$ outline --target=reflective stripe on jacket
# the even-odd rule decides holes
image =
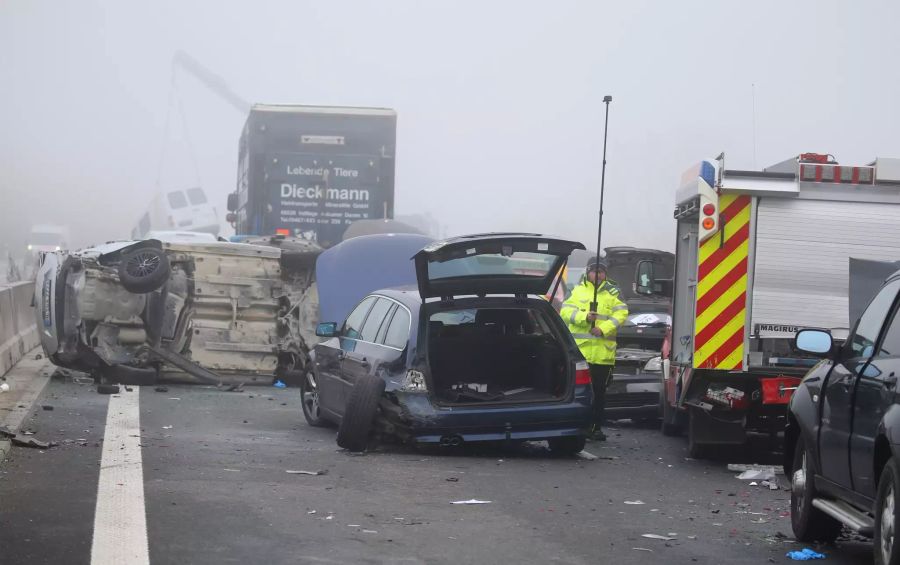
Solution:
[[[590,364],[613,365],[615,361],[617,329],[626,321],[628,314],[628,307],[619,297],[619,289],[605,280],[600,286],[597,293],[597,315],[596,325],[603,333],[603,337],[596,337],[590,334],[591,323],[587,321],[587,315],[590,310],[590,304],[594,298],[594,284],[585,279],[579,285],[575,286],[571,295],[563,304],[560,310],[560,315],[566,323],[584,357]]]

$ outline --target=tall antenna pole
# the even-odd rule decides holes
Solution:
[[[596,264],[599,264],[602,236],[603,210],[605,187],[605,174],[607,162],[606,156],[607,152],[607,140],[609,109],[609,105],[612,100],[612,96],[608,95],[603,97],[603,102],[606,104],[604,129],[603,152],[601,179],[601,186],[600,205],[597,237]],[[593,300],[590,306],[590,311],[596,312],[597,308],[597,304],[598,286],[595,281]],[[596,321],[592,321],[592,327],[594,327]]]
[[[753,169],[755,170],[757,167],[757,154],[756,131],[756,124],[755,101],[755,85],[753,82],[751,85],[752,109],[752,131],[753,153]]]

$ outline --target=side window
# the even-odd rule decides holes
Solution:
[[[375,343],[379,329],[384,321],[385,317],[393,303],[387,299],[379,298],[372,309],[365,321],[361,331],[361,335],[360,339],[364,341]]]
[[[364,299],[351,313],[348,317],[342,329],[342,336],[359,340],[362,325],[372,305],[377,298],[371,296]]]
[[[853,357],[871,357],[874,352],[874,346],[895,298],[900,287],[900,280],[891,283],[881,289],[865,310],[848,345]]]
[[[171,209],[178,209],[186,207],[188,204],[185,195],[182,191],[174,191],[167,194],[168,201]]]
[[[398,308],[391,322],[385,337],[384,344],[390,347],[401,349],[405,348],[409,337],[410,316],[405,308]]]
[[[385,317],[384,323],[382,323],[375,341],[376,343],[383,344],[384,342],[385,336],[388,330],[389,324],[396,312],[399,307],[397,304],[393,304],[388,312]]]
[[[878,354],[879,356],[888,357],[896,357],[900,356],[900,310],[896,310],[894,314],[892,322],[886,332]]]
[[[194,205],[199,205],[207,203],[207,199],[203,190],[198,187],[187,189],[187,194],[191,204]]]

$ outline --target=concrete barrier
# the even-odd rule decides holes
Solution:
[[[39,345],[39,337],[32,303],[34,288],[34,283],[30,281],[0,286],[0,376],[4,375],[21,359],[31,350]]]

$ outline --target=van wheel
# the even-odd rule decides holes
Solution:
[[[369,375],[358,380],[353,389],[343,415],[337,436],[337,444],[341,447],[356,452],[366,451],[369,438],[380,400],[385,389],[385,382],[380,378]]]
[[[883,470],[879,482],[875,506],[874,561],[877,565],[900,565],[900,551],[893,551],[900,523],[898,515],[897,497],[900,492],[900,467],[892,457]]]
[[[163,251],[150,247],[143,247],[123,255],[118,267],[118,272],[121,284],[128,291],[134,294],[144,294],[155,291],[163,286],[168,279],[171,271],[171,267],[168,258]]]
[[[317,378],[312,368],[308,368],[303,371],[290,371],[286,374],[292,375],[299,372],[298,379],[300,388],[303,414],[308,424],[314,427],[323,427],[329,424],[322,416],[319,400],[319,392]]]
[[[798,438],[794,453],[791,481],[791,521],[793,532],[798,540],[804,542],[820,541],[825,542],[832,542],[840,535],[842,524],[813,506],[812,502],[816,495],[811,469],[810,458],[802,437]]]
[[[583,436],[566,436],[548,439],[549,448],[552,454],[562,456],[572,456],[584,450],[586,443],[586,438]]]

